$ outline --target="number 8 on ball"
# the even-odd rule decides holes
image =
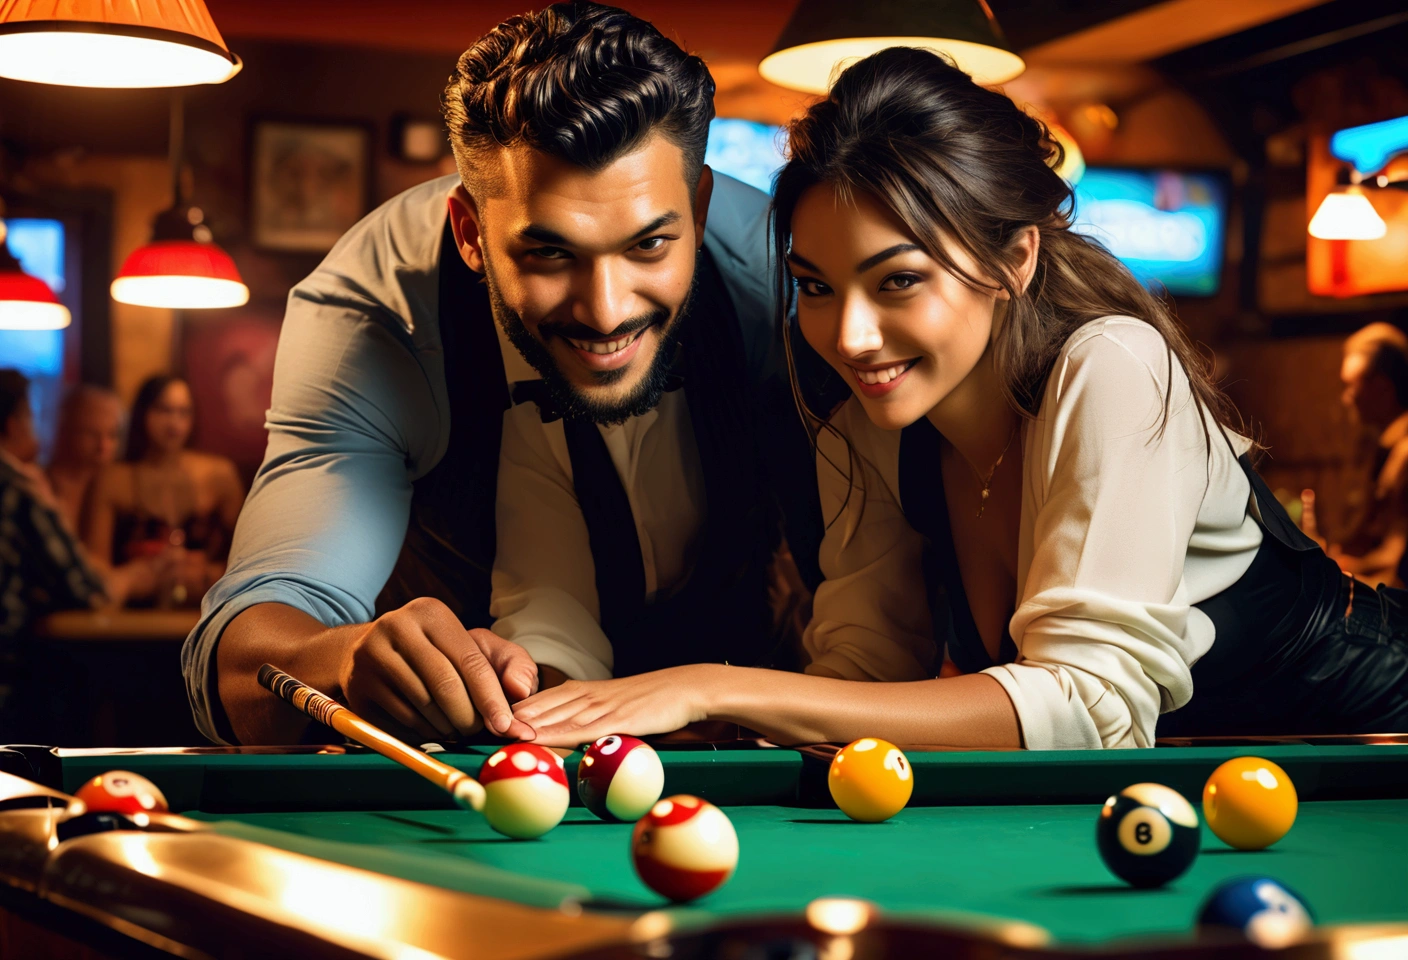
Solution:
[[[1143,783],[1128,787],[1107,800],[1101,811],[1097,826],[1097,840],[1100,854],[1106,865],[1116,876],[1136,887],[1153,887],[1163,885],[1184,873],[1196,858],[1200,844],[1199,821],[1190,803],[1179,793],[1162,785]]]

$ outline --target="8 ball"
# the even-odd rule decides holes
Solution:
[[[1159,887],[1183,874],[1196,858],[1200,843],[1199,823],[1193,808],[1180,793],[1161,785],[1142,782],[1126,788],[1106,801],[1097,824],[1097,841],[1100,855],[1112,873],[1135,887]]]

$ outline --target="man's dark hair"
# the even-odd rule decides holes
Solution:
[[[590,170],[599,170],[635,148],[650,134],[657,131],[683,150],[686,178],[693,188],[700,175],[713,107],[714,82],[702,59],[686,53],[649,23],[620,9],[588,2],[557,3],[541,11],[512,17],[490,31],[462,55],[442,97],[442,111],[461,179],[473,197],[486,189],[484,159],[491,149],[522,144]]]
[[[1396,399],[1400,407],[1408,408],[1408,354],[1398,345],[1388,342],[1380,342],[1373,345],[1368,352],[1366,371],[1383,375],[1393,387]]]
[[[28,378],[17,370],[12,368],[0,369],[0,435],[8,429],[10,419],[21,406],[27,401],[30,382]]]

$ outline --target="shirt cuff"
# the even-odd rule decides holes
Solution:
[[[570,679],[579,680],[604,680],[613,678],[611,670],[591,656],[559,640],[540,636],[513,637],[512,641],[525,649],[537,664],[552,667],[560,671]]]
[[[1041,665],[1020,663],[996,666],[983,671],[1001,684],[1011,700],[1019,718],[1025,748],[1033,750],[1078,749],[1098,749],[1104,746],[1095,725],[1069,678],[1062,671]]]
[[[219,697],[216,653],[218,642],[231,621],[249,607],[264,603],[280,603],[304,612],[324,623],[333,620],[328,611],[317,608],[309,602],[308,598],[291,584],[274,581],[235,595],[208,610],[203,610],[202,617],[182,647],[181,662],[194,721],[199,731],[215,743],[225,745],[238,744]]]

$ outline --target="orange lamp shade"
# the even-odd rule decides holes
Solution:
[[[203,0],[0,0],[0,77],[61,85],[124,88],[179,86],[223,82],[240,70],[240,60],[230,53]]]
[[[38,278],[18,270],[1,270],[0,275],[0,329],[23,330],[46,330],[61,329],[69,325],[71,318],[69,310],[61,304],[49,286]]]
[[[189,240],[154,241],[134,251],[126,260],[111,286],[111,294],[116,301],[137,305],[178,309],[224,308],[244,305],[250,295],[231,257],[216,244]]]

